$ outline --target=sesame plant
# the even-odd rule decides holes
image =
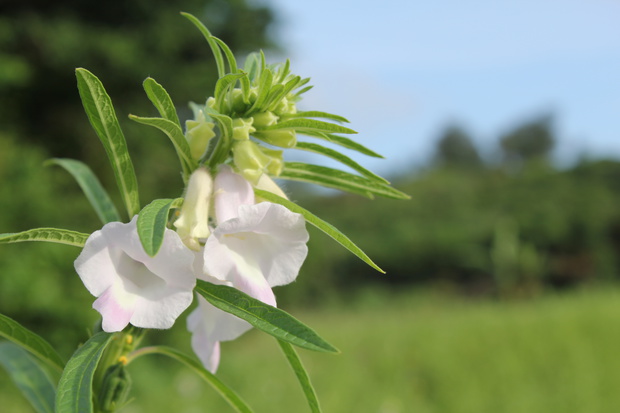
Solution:
[[[62,167],[76,179],[103,226],[91,234],[56,228],[39,228],[0,235],[0,243],[35,241],[58,243],[81,249],[73,266],[82,283],[95,298],[92,306],[102,317],[86,342],[80,343],[71,358],[65,361],[45,339],[5,315],[0,315],[0,362],[37,412],[113,412],[128,404],[130,389],[129,367],[135,359],[153,354],[165,355],[185,364],[209,384],[238,412],[252,412],[251,408],[217,376],[221,341],[233,340],[253,327],[274,337],[291,366],[313,412],[320,412],[319,402],[295,348],[335,354],[337,349],[300,321],[278,308],[272,288],[294,281],[308,253],[306,224],[313,225],[373,268],[383,271],[342,232],[292,201],[273,179],[308,182],[369,197],[409,198],[381,178],[337,150],[321,145],[321,141],[377,158],[378,154],[343,135],[355,134],[343,117],[319,111],[297,111],[297,104],[310,89],[309,79],[292,74],[289,61],[277,65],[267,64],[263,53],[251,53],[240,67],[229,47],[192,15],[182,14],[202,32],[215,58],[219,78],[213,92],[203,105],[190,104],[194,117],[183,125],[165,88],[149,77],[142,86],[161,117],[128,116],[134,121],[161,131],[169,138],[178,158],[185,188],[179,188],[179,199],[154,199],[145,205],[140,201],[136,174],[112,102],[99,79],[85,68],[76,69],[78,91],[89,120],[107,154],[123,204],[120,212],[87,164],[71,159],[53,159],[48,162]],[[148,329],[169,329],[185,310],[194,356],[170,347],[148,345]],[[284,149],[308,151],[334,159],[355,172],[349,172],[307,163],[283,161]]]

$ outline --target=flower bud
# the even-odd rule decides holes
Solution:
[[[273,112],[268,111],[262,112],[257,114],[253,116],[253,121],[254,119],[253,125],[258,128],[264,128],[276,124],[279,118]]]
[[[267,174],[262,174],[255,186],[256,188],[270,192],[283,198],[288,199],[288,198],[280,186],[273,181]],[[256,195],[256,203],[266,201],[262,198]]]
[[[198,251],[200,250],[199,239],[206,239],[210,234],[210,230],[208,225],[210,200],[212,195],[213,186],[212,179],[208,171],[204,167],[196,170],[190,176],[179,217],[174,223],[180,237],[188,248]]]
[[[253,120],[252,118],[246,119],[239,118],[235,118],[233,121],[233,139],[240,141],[245,140],[249,140],[249,135],[257,130],[252,126]]]
[[[186,120],[186,136],[190,149],[190,154],[194,160],[199,160],[204,154],[209,144],[209,141],[215,136],[214,127],[215,127],[214,123],[206,121],[203,113],[199,112],[198,118],[195,120]]]
[[[281,172],[283,162],[282,159],[282,151],[264,148],[249,140],[236,142],[233,146],[233,161],[238,171],[251,183],[255,185],[264,172],[268,172],[273,174]]]
[[[257,138],[262,140],[272,145],[285,148],[293,148],[296,144],[296,132],[292,129],[274,129],[272,130],[265,130],[252,134]]]

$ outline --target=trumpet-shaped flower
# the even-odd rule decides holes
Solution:
[[[120,331],[130,323],[136,327],[164,329],[171,327],[178,316],[191,304],[195,282],[195,275],[193,267],[194,254],[185,246],[176,232],[166,229],[162,246],[157,255],[152,257],[145,252],[139,239],[136,226],[137,216],[128,224],[113,222],[105,225],[102,229],[91,234],[74,264],[76,270],[89,292],[98,297],[92,306],[102,315],[102,329],[107,332]]]
[[[294,281],[307,254],[308,235],[303,217],[278,204],[266,202],[254,204],[255,199],[251,185],[241,176],[235,173],[228,167],[224,167],[215,178],[214,202],[217,226],[206,241],[203,256],[196,261],[198,268],[198,277],[212,283],[230,285],[272,306],[277,304],[271,287],[287,284]],[[192,333],[192,347],[208,370],[216,371],[219,361],[219,341],[233,340],[251,328],[250,324],[216,308],[200,297],[198,308],[188,316],[188,328]]]

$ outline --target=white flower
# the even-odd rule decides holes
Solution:
[[[254,205],[254,195],[250,183],[227,167],[223,167],[215,179],[214,201],[217,226],[207,240],[204,249],[204,256],[197,259],[198,278],[217,284],[230,285],[274,307],[277,303],[271,287],[287,284],[294,281],[307,254],[308,235],[303,217],[278,204],[264,202]],[[188,328],[192,333],[192,347],[207,369],[214,372],[219,364],[219,341],[233,340],[251,328],[250,324],[216,308],[200,297],[198,308],[188,316]],[[200,268],[202,257],[205,264]]]
[[[150,257],[144,250],[139,239],[136,226],[137,216],[128,224],[117,222],[107,223],[102,229],[91,234],[75,263],[75,268],[89,292],[98,298],[92,306],[102,315],[102,329],[107,332],[120,331],[130,323],[136,327],[164,329],[171,327],[178,316],[191,304],[195,282],[195,274],[193,268],[194,254],[185,246],[176,232],[166,229],[162,246],[156,257]]]

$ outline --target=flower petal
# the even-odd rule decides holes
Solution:
[[[254,194],[250,183],[241,176],[233,172],[229,166],[223,165],[215,178],[214,193],[214,199],[216,220],[218,224],[238,216],[238,209],[240,205],[250,205],[254,204]]]
[[[137,216],[129,224],[109,223],[90,237],[75,264],[76,270],[91,293],[98,297],[93,306],[103,317],[103,329],[108,332],[122,330],[129,322],[137,327],[148,328],[170,328],[178,316],[191,304],[195,282],[193,267],[194,254],[182,242],[176,232],[166,229],[161,249],[155,257],[148,256],[141,245],[136,228]]]
[[[230,314],[218,309],[207,302],[204,298],[199,296],[198,299],[198,307],[187,317],[187,325],[188,329],[192,334],[191,344],[193,349],[205,367],[214,374],[217,369],[219,363],[220,353],[220,347],[219,342],[233,340],[252,328],[250,324]]]
[[[238,276],[256,280],[260,275],[267,280],[269,286],[283,285],[294,281],[307,255],[306,243],[309,237],[305,227],[305,221],[301,215],[292,212],[281,205],[265,202],[254,205],[243,205],[239,207],[239,217],[225,222],[216,228],[205,246],[205,271],[216,278],[233,281],[233,276]],[[209,259],[210,255],[219,259]]]

